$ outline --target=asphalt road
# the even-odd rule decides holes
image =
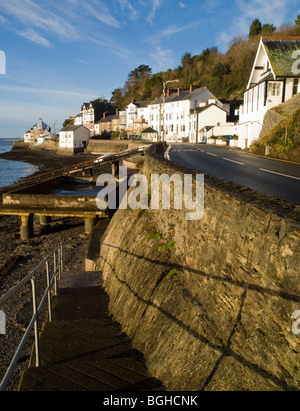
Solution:
[[[261,192],[268,194],[273,197],[285,200],[300,205],[300,165],[293,163],[256,156],[240,151],[227,148],[203,144],[174,144],[170,143],[164,157],[184,166],[199,170],[199,172],[207,173],[231,182],[236,183]]]

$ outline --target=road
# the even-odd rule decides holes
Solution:
[[[207,173],[230,182],[242,185],[247,187],[267,194],[273,197],[285,200],[300,205],[300,164],[288,162],[252,155],[245,152],[227,148],[203,144],[176,144],[170,143],[164,157],[184,166],[199,170],[199,172]]]

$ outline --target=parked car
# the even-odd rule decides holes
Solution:
[[[130,135],[129,138],[131,140],[139,140],[140,138],[140,136],[136,135]]]
[[[228,141],[232,139],[233,139],[233,135],[223,135],[220,137],[228,140]]]

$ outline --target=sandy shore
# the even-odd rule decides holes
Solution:
[[[40,225],[39,221],[36,217],[34,223],[35,238],[25,242],[20,240],[19,229],[19,216],[0,216],[0,295],[2,295],[34,269],[44,257],[48,255],[61,241],[64,246],[64,269],[69,271],[84,269],[84,260],[88,250],[89,238],[85,233],[83,219],[67,218],[61,218],[53,219],[51,225],[46,228]],[[1,309],[6,314],[6,335],[0,335],[0,379],[1,381],[6,370],[23,335],[25,329],[32,314],[31,307],[31,286],[30,281],[11,301],[6,303]],[[45,172],[84,161],[96,157],[89,155],[79,155],[69,156],[57,155],[52,152],[24,150],[14,150],[8,153],[1,154],[0,158],[17,161],[23,161],[39,166],[39,173]],[[10,385],[9,390],[13,391],[17,390],[22,370],[27,366],[33,343],[32,336],[21,356],[18,367]],[[42,289],[46,284],[45,269],[35,275],[38,282],[38,289]]]

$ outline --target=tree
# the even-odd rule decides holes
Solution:
[[[295,22],[295,25],[300,25],[300,14],[299,14],[294,22]]]
[[[190,63],[192,58],[191,53],[187,52],[183,55],[183,56],[181,60],[182,66],[184,67]]]
[[[254,19],[252,22],[252,24],[250,26],[249,33],[249,37],[252,37],[257,35],[261,33],[262,29],[262,25],[260,21],[258,19]]]
[[[123,93],[121,88],[117,88],[112,92],[112,96],[109,102],[117,107],[122,108],[123,106]]]
[[[263,24],[261,34],[271,34],[275,32],[277,28],[277,27],[272,24]]]

